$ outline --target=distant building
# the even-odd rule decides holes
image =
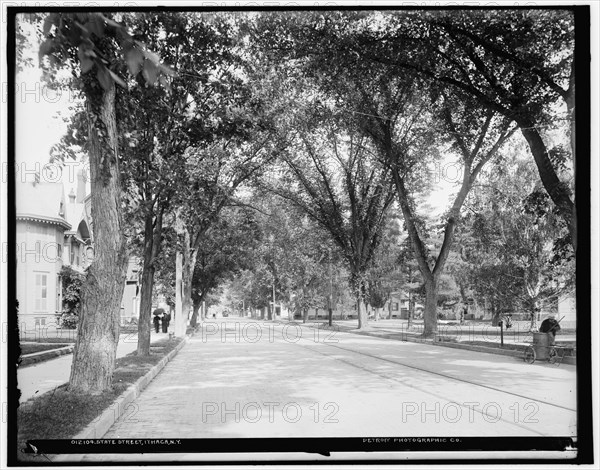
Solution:
[[[389,314],[390,318],[408,319],[409,309],[409,294],[401,290],[401,292],[391,292],[389,301],[386,304],[383,310],[382,315],[387,318]],[[422,314],[424,308],[422,304],[415,302],[415,308],[414,312],[415,316]]]

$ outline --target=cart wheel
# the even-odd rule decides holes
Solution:
[[[536,359],[536,355],[535,351],[533,347],[529,347],[525,350],[524,355],[524,361],[530,364],[534,363]]]
[[[549,355],[548,360],[548,362],[552,364],[556,363],[558,356],[557,351],[555,347],[550,347],[548,354]]]

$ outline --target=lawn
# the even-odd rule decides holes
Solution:
[[[21,342],[32,342],[45,344],[52,343],[57,343],[61,344],[68,343],[75,343],[76,337],[76,330],[69,330],[68,329],[69,333],[60,333],[60,330],[57,330],[57,334],[53,334],[44,336],[34,336],[36,335],[28,336],[21,336],[20,339]]]
[[[18,440],[18,449],[25,448],[27,440],[38,439],[67,439],[72,437],[82,430],[95,419],[108,407],[132,384],[146,373],[181,342],[182,338],[165,338],[151,344],[151,356],[139,357],[134,352],[117,360],[113,380],[112,388],[100,394],[74,393],[68,391],[66,384],[59,387],[38,397],[33,398],[20,405],[17,414]],[[33,454],[20,454],[20,460],[31,462],[48,462],[45,457]]]
[[[57,349],[63,347],[70,346],[74,343],[65,344],[67,343],[35,343],[31,344],[20,344],[21,351],[21,355],[25,355],[50,350]]]

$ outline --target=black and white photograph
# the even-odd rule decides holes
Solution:
[[[600,5],[589,2],[413,2],[301,2],[63,3],[16,2],[3,5],[2,248],[2,441],[3,467],[74,466],[349,466],[498,465],[497,469],[533,465],[591,468],[598,464],[598,18]]]

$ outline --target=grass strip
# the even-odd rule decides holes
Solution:
[[[21,348],[28,343],[49,344],[64,344],[68,343],[71,344],[75,343],[76,338],[74,334],[70,333],[66,334],[67,333],[54,336],[43,336],[41,335],[37,336],[33,335],[28,337],[20,337],[20,344]]]
[[[27,440],[38,439],[67,439],[77,434],[96,419],[130,386],[146,373],[181,342],[182,338],[165,338],[151,344],[151,354],[147,356],[137,356],[135,352],[116,360],[116,365],[113,377],[113,383],[111,388],[98,394],[71,392],[67,390],[67,384],[62,385],[53,390],[27,401],[20,405],[17,413],[18,449],[24,449]],[[19,460],[26,462],[37,462],[48,461],[45,456],[24,453],[19,455]]]
[[[21,355],[25,355],[45,351],[57,349],[64,347],[71,346],[72,343],[68,344],[64,343],[52,343],[48,344],[40,343],[33,344],[21,344]]]

